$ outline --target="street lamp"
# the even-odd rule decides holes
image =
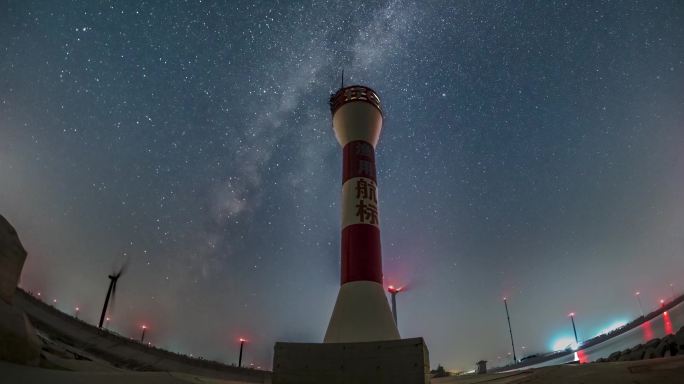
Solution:
[[[660,306],[662,309],[665,305],[665,301],[664,299],[660,299]]]
[[[640,298],[640,291],[637,291],[635,294],[639,307],[642,318],[644,315],[644,314]]]
[[[240,343],[239,358],[238,363],[238,367],[241,367],[242,363],[243,350],[244,346],[244,345],[247,340],[243,338],[241,338],[239,339]]]
[[[393,285],[389,285],[391,286],[388,286],[388,292],[391,294],[392,308],[393,317],[395,322],[395,325],[398,325],[397,318],[396,297],[397,294],[402,291],[403,287],[394,287]]]
[[[514,363],[517,363],[517,357],[516,357],[514,344],[510,319],[509,313],[507,305],[507,298],[505,297],[504,296],[503,300],[505,307],[506,312],[510,335],[512,348]]]
[[[571,321],[573,329],[575,340],[577,345],[579,346],[578,336],[577,335],[576,328],[574,320],[575,313],[573,312],[572,312],[568,315],[571,319]]]
[[[144,339],[147,327],[145,326],[147,325],[142,325],[141,328],[142,330],[140,342],[143,343],[144,343]]]
[[[75,308],[75,316],[77,320],[79,317],[79,313],[80,309],[77,305]]]

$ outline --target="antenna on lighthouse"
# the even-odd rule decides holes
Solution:
[[[331,111],[335,109],[335,98],[339,91],[343,89],[344,87],[344,68],[342,68],[341,73],[341,84],[339,89],[331,93],[329,100],[329,104],[331,108]]]

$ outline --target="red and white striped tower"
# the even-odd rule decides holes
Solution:
[[[331,96],[330,102],[335,135],[343,150],[341,265],[341,286],[324,341],[325,343],[374,341],[401,339],[395,323],[382,286],[382,267],[375,156],[375,149],[382,127],[383,117],[378,95],[368,87],[355,85],[342,88]]]

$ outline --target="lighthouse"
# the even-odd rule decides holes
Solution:
[[[337,343],[394,340],[401,339],[383,288],[380,231],[379,200],[376,172],[375,151],[382,128],[383,116],[379,97],[375,91],[366,86],[354,85],[339,89],[330,99],[334,133],[343,151],[341,243],[341,285],[324,340],[325,343]]]
[[[429,352],[422,338],[401,339],[383,288],[380,230],[379,199],[376,171],[375,153],[383,123],[383,114],[378,94],[366,86],[355,85],[340,88],[330,99],[334,133],[342,149],[343,163],[341,201],[341,285],[323,343],[276,342],[274,348],[272,384],[345,382],[350,383],[405,384],[430,384],[430,371]]]

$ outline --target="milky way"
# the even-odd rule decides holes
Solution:
[[[131,264],[120,282],[110,328],[133,336],[142,322],[148,325],[147,340],[166,349],[231,363],[237,359],[238,337],[249,338],[244,361],[269,369],[275,340],[321,342],[339,286],[339,248],[341,152],[333,136],[327,98],[339,86],[344,68],[346,84],[362,83],[379,91],[386,122],[377,154],[385,281],[409,287],[398,298],[400,331],[403,337],[425,336],[433,364],[464,370],[481,358],[496,362],[510,350],[501,296],[508,295],[516,342],[528,351],[545,351],[552,337],[572,332],[565,315],[575,310],[580,337],[588,337],[616,320],[639,314],[633,292],[640,289],[645,307],[670,294],[669,282],[684,292],[684,199],[684,7],[681,2],[381,2],[262,2],[128,2],[88,1],[34,3],[0,0],[0,211],[17,229],[29,255],[21,283],[25,289],[41,293],[68,314],[78,304],[83,320],[97,321],[111,271],[127,258]]]

